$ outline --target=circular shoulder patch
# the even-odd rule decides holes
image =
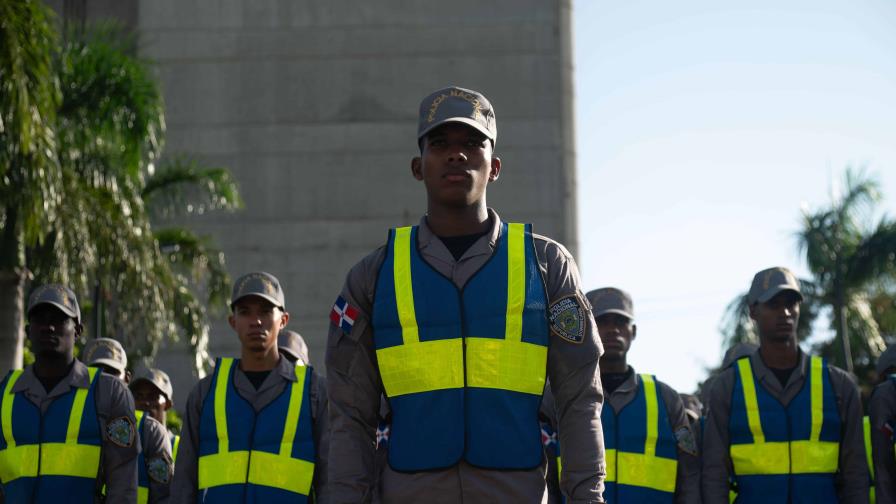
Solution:
[[[150,478],[158,483],[167,484],[169,483],[171,474],[171,467],[169,462],[163,457],[154,457],[147,460],[147,472]]]
[[[578,344],[583,342],[587,324],[585,311],[577,295],[571,295],[562,298],[551,304],[548,310],[548,316],[552,332],[561,338],[570,342]]]
[[[128,448],[133,445],[135,438],[135,430],[132,421],[127,417],[119,417],[108,422],[106,428],[107,437],[115,444],[122,447]]]

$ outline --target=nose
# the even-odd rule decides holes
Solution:
[[[466,155],[461,148],[457,145],[453,145],[449,153],[448,162],[464,162],[468,159]]]

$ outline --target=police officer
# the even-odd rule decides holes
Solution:
[[[700,470],[696,437],[678,393],[669,386],[649,374],[639,374],[628,364],[627,355],[637,335],[632,299],[628,293],[612,286],[591,291],[587,293],[605,352],[600,361],[601,379],[607,399],[601,414],[607,456],[608,476],[604,497],[608,504],[649,503],[688,503],[699,502],[699,476]]]
[[[422,182],[427,196],[427,212],[418,225],[391,229],[387,242],[352,268],[331,313],[327,362],[332,427],[330,477],[334,500],[341,503],[370,502],[375,482],[375,433],[384,392],[392,412],[387,464],[382,475],[383,502],[490,502],[539,503],[546,499],[543,449],[539,433],[538,411],[547,376],[555,397],[562,445],[578,448],[563,452],[563,490],[572,502],[600,502],[604,473],[604,456],[599,418],[602,393],[598,376],[598,360],[601,348],[573,259],[561,244],[533,233],[529,225],[507,223],[486,205],[486,187],[497,179],[503,166],[494,153],[496,127],[494,110],[486,98],[477,92],[452,86],[430,94],[421,102],[417,138],[420,154],[411,161],[411,176]]]
[[[138,408],[135,411],[136,427],[141,448],[141,452],[138,458],[138,487],[137,500],[138,504],[154,504],[167,502],[172,471],[172,460],[170,443],[164,425]],[[87,342],[82,353],[82,359],[88,366],[101,369],[105,373],[114,376],[127,385],[132,374],[127,369],[127,355],[119,341],[109,338],[98,338]]]
[[[888,347],[879,357],[876,367],[879,383],[873,390],[869,403],[870,426],[868,434],[870,438],[875,484],[875,495],[878,504],[891,504],[896,503],[896,458],[894,458],[894,429],[896,429],[896,374],[896,345]]]
[[[868,503],[868,475],[863,444],[861,405],[857,387],[848,374],[819,357],[807,355],[799,348],[796,333],[802,296],[798,282],[789,270],[775,266],[755,274],[748,296],[751,317],[756,325],[760,343],[759,350],[722,371],[712,386],[703,443],[702,481],[704,502],[708,504],[728,503],[729,476],[737,483],[737,504],[813,503]]]
[[[154,368],[142,368],[131,381],[129,387],[133,395],[137,409],[158,421],[161,425],[167,427],[167,411],[172,408],[173,388],[169,377],[164,371]],[[181,436],[175,434],[167,429],[167,436],[173,461],[174,463]]]
[[[300,361],[307,366],[311,365],[308,347],[304,339],[298,332],[286,329],[282,329],[278,336],[278,346],[279,352],[294,363]]]
[[[327,411],[325,402],[319,397],[314,372],[301,362],[292,363],[278,351],[278,335],[289,319],[279,281],[270,273],[254,272],[240,277],[233,285],[229,323],[239,338],[241,350],[240,359],[218,358],[213,375],[204,378],[193,388],[188,399],[172,490],[172,501],[177,503],[262,502],[270,504],[307,501],[326,502]]]
[[[106,502],[135,503],[137,498],[137,458],[140,450],[135,433],[134,405],[130,394],[120,381],[86,366],[74,358],[74,345],[83,329],[78,301],[70,289],[57,283],[39,286],[31,295],[27,307],[27,333],[36,362],[22,370],[11,371],[2,382],[0,401],[0,487],[7,503],[84,503],[101,502],[101,487],[106,486]]]

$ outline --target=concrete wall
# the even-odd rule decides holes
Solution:
[[[491,100],[497,112],[498,150],[505,166],[500,179],[489,189],[489,202],[505,220],[533,221],[536,231],[562,241],[576,253],[575,174],[572,106],[571,19],[570,0],[459,0],[452,2],[313,0],[141,0],[136,8],[142,55],[156,61],[166,100],[168,133],[166,153],[194,153],[210,164],[229,167],[238,179],[247,208],[236,214],[209,214],[190,221],[200,232],[213,236],[226,253],[231,275],[259,269],[278,275],[285,289],[291,327],[307,338],[315,365],[323,366],[328,313],[350,266],[385,240],[388,227],[415,223],[426,209],[423,188],[410,174],[410,158],[416,154],[415,130],[418,102],[433,89],[453,84],[480,90]],[[193,381],[183,349],[169,348],[159,358],[159,365],[172,372],[178,405],[182,407]],[[212,355],[238,355],[238,340],[222,318],[214,326],[210,344]]]

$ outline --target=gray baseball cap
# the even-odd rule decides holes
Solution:
[[[278,350],[287,354],[296,360],[299,360],[306,365],[310,365],[309,358],[309,351],[306,343],[300,334],[294,331],[284,329],[279,332],[278,337]]]
[[[497,135],[495,111],[489,101],[480,92],[454,86],[435,91],[422,100],[420,105],[418,127],[418,141],[434,128],[450,122],[462,123],[471,126],[479,131],[495,144]]]
[[[634,321],[633,302],[631,296],[626,292],[620,289],[612,287],[606,287],[593,290],[587,293],[586,296],[592,306],[592,311],[595,318],[605,314],[612,313],[622,315]]]
[[[162,370],[155,368],[142,368],[137,373],[130,383],[130,388],[133,388],[139,381],[147,381],[153,385],[166,396],[167,400],[173,400],[173,388],[169,376]]]
[[[284,293],[277,278],[270,274],[265,272],[252,272],[242,276],[235,281],[232,292],[231,301],[231,307],[239,300],[248,296],[257,296],[266,299],[279,308],[285,308]]]
[[[786,268],[780,267],[773,267],[758,272],[754,277],[748,295],[748,302],[751,306],[758,303],[765,303],[782,291],[789,290],[797,293],[802,301],[803,297],[800,290],[799,282],[793,273]]]
[[[28,315],[37,306],[43,304],[49,304],[55,306],[69,316],[75,319],[77,323],[80,323],[80,310],[76,295],[70,288],[59,284],[46,284],[35,289],[30,295],[26,312]]]
[[[875,369],[880,376],[882,374],[891,367],[896,367],[896,345],[889,345],[886,349],[878,358]]]
[[[109,338],[98,338],[87,342],[82,353],[83,356],[82,361],[89,366],[106,365],[121,372],[125,371],[128,362],[126,353],[121,343],[116,340]]]

